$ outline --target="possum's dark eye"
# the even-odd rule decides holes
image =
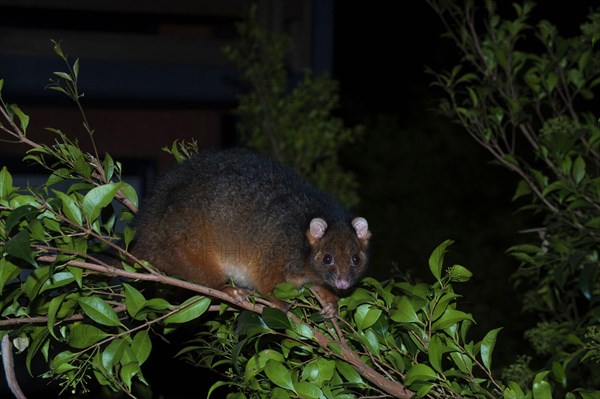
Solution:
[[[322,263],[326,265],[330,265],[333,264],[334,260],[333,256],[330,254],[325,254],[322,259]]]
[[[358,254],[354,254],[351,259],[352,265],[355,266],[359,265],[359,264],[361,260],[359,255]]]

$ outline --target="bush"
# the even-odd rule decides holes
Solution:
[[[326,76],[315,76],[307,69],[298,84],[292,84],[286,71],[285,59],[293,46],[287,36],[267,32],[261,28],[256,19],[256,6],[247,20],[237,25],[240,39],[235,45],[225,48],[226,56],[239,68],[241,77],[250,85],[248,92],[239,96],[239,105],[236,112],[239,119],[237,127],[244,145],[269,155],[280,162],[291,166],[302,176],[323,190],[332,194],[350,209],[359,203],[357,182],[354,175],[340,166],[339,152],[344,146],[355,142],[362,134],[361,126],[346,128],[342,120],[332,115],[339,103],[338,83]]]
[[[534,349],[532,363],[547,369],[557,392],[566,392],[577,387],[600,390],[600,376],[597,365],[597,346],[593,345],[600,307],[598,241],[600,237],[600,155],[600,126],[592,111],[598,104],[592,102],[600,77],[600,55],[595,45],[600,33],[600,12],[591,12],[588,22],[581,25],[581,35],[570,38],[562,37],[555,26],[548,21],[531,22],[533,3],[513,4],[515,18],[503,19],[498,13],[494,2],[487,2],[479,8],[471,3],[446,2],[431,0],[430,4],[439,14],[448,30],[446,35],[456,44],[462,55],[460,63],[448,72],[434,73],[434,84],[445,91],[446,97],[440,104],[441,111],[455,119],[481,145],[490,152],[495,162],[520,176],[513,200],[526,201],[521,209],[534,213],[541,224],[527,231],[531,238],[526,242],[509,248],[507,252],[522,262],[514,277],[515,285],[525,296],[523,311],[531,312],[539,323],[525,334]],[[518,367],[528,364],[522,356]]]
[[[178,354],[190,362],[222,371],[224,378],[213,385],[211,391],[226,385],[232,397],[351,397],[355,395],[421,396],[440,397],[462,396],[463,390],[494,397],[503,389],[490,375],[492,352],[498,330],[491,331],[479,343],[466,338],[473,317],[457,309],[452,283],[467,280],[471,275],[462,265],[444,269],[442,260],[450,241],[435,250],[429,262],[435,284],[364,280],[354,293],[340,302],[340,319],[322,320],[319,304],[308,290],[284,285],[276,288],[278,298],[293,303],[290,313],[283,312],[261,297],[238,305],[224,293],[166,276],[126,251],[135,233],[128,226],[119,234],[115,228],[117,220],[129,221],[137,209],[137,193],[120,178],[121,166],[108,155],[101,160],[95,155],[83,152],[65,134],[53,129],[58,140],[48,147],[27,139],[28,116],[17,106],[2,101],[3,132],[31,147],[25,158],[47,167],[51,175],[43,186],[24,191],[13,186],[10,172],[4,167],[0,173],[0,238],[2,245],[0,275],[3,358],[13,359],[11,342],[23,356],[29,372],[34,358],[43,360],[48,369],[41,377],[54,380],[67,392],[84,393],[95,383],[134,397],[137,384],[147,384],[142,366],[153,353],[153,336],[171,333],[199,320],[205,329]],[[80,106],[77,90],[78,61],[71,66],[57,43],[54,50],[66,61],[70,71],[58,74],[54,87],[65,92]],[[144,282],[187,289],[193,296],[183,301],[167,301],[144,287]],[[120,257],[120,267],[114,267],[100,256],[108,248]],[[126,206],[119,216],[115,211],[115,200]],[[18,390],[17,377],[11,376],[11,388]],[[58,182],[68,182],[65,190],[55,189]],[[179,145],[170,150],[182,157]]]

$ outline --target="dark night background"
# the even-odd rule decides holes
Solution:
[[[473,313],[479,324],[472,333],[479,339],[483,331],[503,326],[494,360],[499,366],[514,361],[515,354],[528,351],[521,334],[528,325],[529,316],[521,313],[518,293],[509,279],[518,264],[504,253],[508,247],[528,239],[517,232],[535,224],[510,201],[518,179],[488,161],[492,158],[456,125],[435,113],[435,100],[442,94],[428,85],[432,78],[424,73],[425,66],[449,70],[458,60],[457,50],[450,41],[440,38],[443,28],[436,14],[422,1],[402,2],[402,8],[390,7],[388,2],[315,1],[292,1],[291,15],[303,15],[302,3],[312,4],[318,17],[313,28],[313,40],[299,46],[317,71],[328,70],[341,85],[341,106],[337,113],[349,125],[364,124],[366,133],[360,144],[343,150],[343,163],[357,173],[360,182],[361,214],[368,219],[373,232],[372,251],[373,276],[387,278],[394,264],[415,279],[430,280],[427,264],[428,256],[437,245],[449,238],[456,241],[448,255],[448,263],[460,263],[475,273],[469,284],[457,285],[464,309]],[[94,55],[94,48],[88,48],[85,55],[71,49],[71,58],[80,57],[82,86],[89,79],[83,106],[90,105],[90,119],[99,134],[112,129],[116,136],[100,147],[131,166],[143,189],[169,160],[159,149],[179,137],[197,137],[202,146],[217,147],[235,141],[234,124],[235,88],[214,83],[219,79],[231,82],[232,67],[220,61],[206,67],[203,57],[160,50],[174,58],[160,64],[147,53],[130,62],[140,49],[132,49],[132,55],[120,44],[123,55],[104,59]],[[20,105],[32,118],[32,135],[46,125],[60,128],[67,132],[81,130],[73,107],[43,89],[51,72],[62,66],[39,44],[23,52],[11,32],[64,29],[69,34],[101,32],[107,34],[150,33],[160,24],[163,35],[182,38],[181,49],[188,50],[189,39],[210,37],[225,42],[233,36],[233,23],[244,13],[236,9],[248,6],[246,1],[226,1],[224,16],[219,14],[217,2],[205,2],[207,14],[198,6],[189,15],[185,10],[186,1],[176,1],[169,12],[122,10],[111,0],[109,10],[72,8],[60,0],[54,8],[35,1],[22,6],[17,1],[0,1],[0,77],[5,79],[3,97]],[[187,397],[207,371],[192,369],[169,358],[178,350],[156,342],[156,349],[165,353],[160,359],[151,359],[144,367],[144,375],[166,398]],[[535,18],[546,17],[565,35],[575,34],[593,2],[574,3],[544,2],[536,8]],[[23,149],[0,142],[0,156],[11,171],[22,169],[18,160]],[[283,2],[267,1],[259,4],[274,13],[281,11]],[[110,40],[96,40],[100,52],[110,53]],[[118,122],[131,134],[128,139],[107,118]],[[66,38],[62,43],[65,49],[77,47]],[[217,132],[215,136],[198,137],[208,130]],[[5,382],[0,381],[0,391],[4,395]],[[36,113],[43,122],[36,122]],[[194,376],[182,381],[184,375]],[[148,65],[142,62],[147,55]]]

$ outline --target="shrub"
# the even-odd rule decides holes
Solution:
[[[241,76],[250,86],[248,92],[239,96],[239,105],[236,112],[239,119],[237,128],[245,145],[267,154],[279,161],[292,167],[302,176],[320,188],[332,194],[348,207],[355,207],[359,202],[357,182],[353,174],[340,166],[339,152],[344,146],[355,142],[362,134],[362,127],[347,128],[341,119],[333,116],[333,112],[339,105],[338,83],[326,76],[314,76],[309,69],[305,71],[302,79],[295,86],[290,82],[285,61],[292,47],[291,42],[287,36],[268,32],[261,28],[256,19],[256,9],[254,6],[248,19],[237,26],[240,39],[236,44],[225,48],[226,55],[238,68]]]
[[[525,293],[524,310],[532,313],[539,323],[525,334],[535,351],[533,362],[546,368],[558,393],[581,387],[599,390],[600,378],[596,361],[597,347],[590,345],[599,314],[598,245],[600,235],[600,156],[600,129],[593,111],[597,104],[592,102],[600,77],[600,55],[595,45],[600,33],[600,12],[591,12],[586,23],[581,25],[581,35],[570,38],[562,37],[555,26],[545,20],[532,22],[533,3],[513,4],[514,18],[506,19],[500,16],[493,1],[480,5],[430,0],[430,4],[440,16],[447,29],[446,35],[456,44],[462,56],[460,63],[448,72],[434,72],[434,85],[443,89],[446,95],[440,104],[441,111],[455,119],[471,136],[493,156],[495,162],[520,176],[513,200],[526,201],[521,209],[534,213],[541,224],[529,230],[530,238],[525,242],[510,248],[506,251],[522,262],[514,277],[516,288]]]
[[[445,242],[432,253],[429,266],[435,281],[431,284],[365,279],[351,296],[340,300],[340,318],[323,320],[318,302],[308,289],[282,285],[276,288],[277,297],[293,304],[287,315],[261,297],[237,305],[227,294],[164,275],[126,250],[135,233],[130,227],[118,233],[115,227],[118,219],[128,222],[137,209],[137,194],[133,188],[121,179],[121,165],[106,154],[103,159],[83,151],[60,130],[50,130],[58,137],[53,145],[42,145],[27,139],[28,117],[18,106],[1,101],[2,132],[30,147],[25,158],[47,167],[51,175],[42,187],[16,188],[6,167],[0,173],[0,240],[2,247],[0,270],[3,358],[13,360],[11,344],[18,349],[30,373],[34,357],[48,366],[41,378],[55,380],[65,393],[84,393],[95,384],[135,397],[139,385],[148,385],[142,366],[153,354],[153,337],[171,334],[193,322],[202,329],[196,338],[183,347],[178,355],[190,362],[220,371],[224,378],[214,383],[209,393],[226,385],[230,397],[328,397],[343,398],[370,395],[406,398],[414,396],[442,397],[499,396],[504,388],[491,374],[492,352],[499,329],[492,330],[477,342],[468,337],[468,328],[474,321],[470,315],[457,309],[457,298],[452,284],[467,280],[471,272],[459,265],[445,268],[443,258],[450,241]],[[57,42],[54,51],[67,62],[68,72],[59,72],[54,87],[70,96],[80,107],[77,86],[78,61],[70,65]],[[179,301],[166,300],[145,287],[144,282],[189,290],[190,298]],[[107,263],[101,255],[109,248],[122,260],[119,268]],[[170,151],[183,159],[189,147],[175,144]],[[9,369],[10,385],[17,392],[18,380]],[[115,211],[115,200],[126,206],[119,216]],[[64,191],[56,188],[57,182],[67,183]]]

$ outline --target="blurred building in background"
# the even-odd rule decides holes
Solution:
[[[0,79],[4,79],[3,99],[16,103],[31,117],[28,134],[35,141],[46,142],[54,140],[53,134],[45,131],[46,127],[56,128],[77,139],[84,149],[90,151],[91,147],[78,110],[63,94],[45,88],[55,71],[65,71],[66,67],[54,52],[51,40],[59,41],[71,62],[80,59],[80,89],[85,95],[82,101],[100,153],[107,152],[127,166],[124,172],[141,176],[142,180],[151,181],[154,173],[172,162],[171,156],[160,149],[178,139],[196,139],[202,148],[215,148],[235,144],[235,122],[231,111],[236,105],[236,96],[244,87],[221,49],[236,38],[235,24],[247,16],[252,3],[257,3],[259,22],[271,31],[284,32],[292,37],[294,50],[289,61],[290,73],[300,75],[306,67],[318,72],[332,71],[333,0],[252,1],[248,0],[170,0],[142,1],[98,0],[93,2],[62,0],[0,0]],[[25,173],[21,159],[27,147],[0,142],[0,156],[13,174]]]

